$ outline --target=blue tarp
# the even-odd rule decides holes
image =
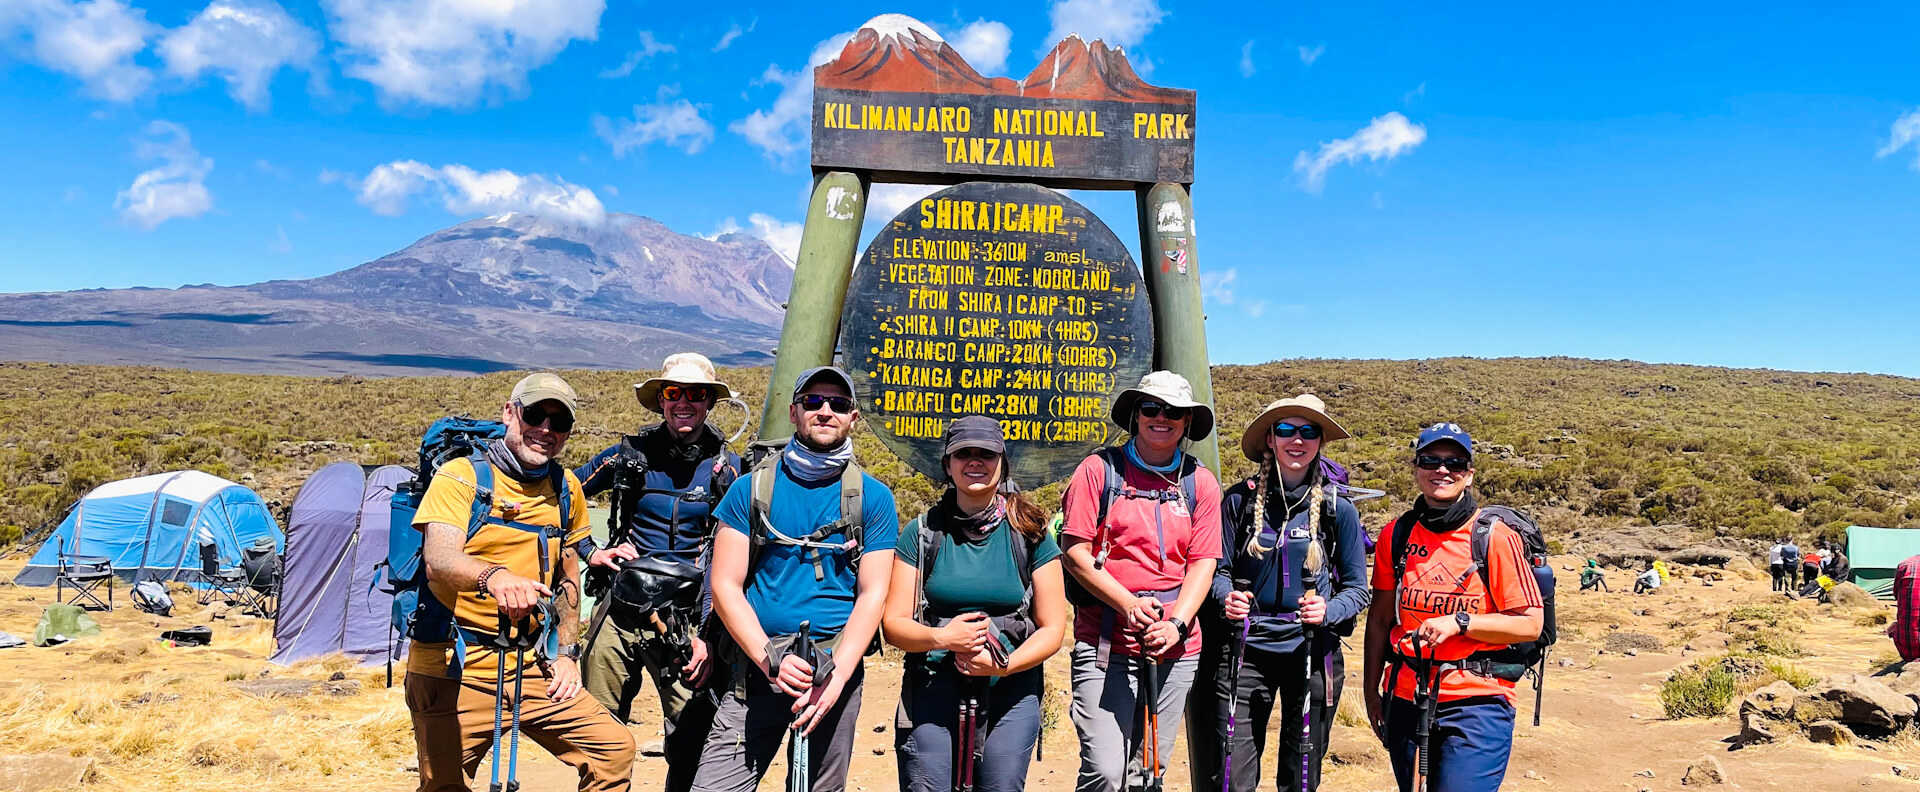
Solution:
[[[204,542],[215,545],[221,568],[239,568],[243,549],[266,537],[274,543],[276,554],[285,548],[283,534],[261,498],[245,486],[199,471],[188,470],[127,479],[102,485],[81,499],[15,578],[16,585],[45,586],[54,584],[60,554],[107,557],[119,577],[130,581],[163,580],[197,581],[202,564],[199,548]]]
[[[377,567],[386,559],[391,499],[396,487],[414,478],[413,471],[391,464],[368,473],[358,464],[343,461],[323,468],[307,480],[294,500],[289,517],[289,540],[280,608],[275,627],[276,649],[270,660],[281,665],[338,652],[367,665],[389,660],[392,598]]]

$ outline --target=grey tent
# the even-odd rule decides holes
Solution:
[[[276,649],[270,660],[281,665],[340,651],[363,665],[388,662],[390,653],[404,653],[404,646],[390,635],[392,596],[386,591],[380,565],[386,558],[391,499],[395,488],[415,477],[410,469],[389,465],[367,472],[363,466],[347,461],[324,466],[303,484],[291,507],[281,602],[275,630]]]

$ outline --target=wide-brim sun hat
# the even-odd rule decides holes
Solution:
[[[1301,419],[1318,427],[1323,442],[1347,438],[1352,435],[1326,413],[1326,404],[1314,394],[1302,394],[1270,402],[1244,431],[1240,443],[1243,454],[1249,460],[1258,462],[1263,459],[1268,447],[1266,438],[1272,427],[1282,419],[1291,418]]]
[[[660,392],[666,385],[675,384],[685,386],[706,386],[714,390],[716,400],[728,398],[733,395],[729,387],[716,379],[715,367],[710,360],[703,355],[689,352],[671,355],[664,360],[660,375],[634,385],[636,396],[642,405],[657,413],[662,412],[660,405]]]
[[[1123,390],[1115,399],[1110,415],[1111,420],[1123,430],[1132,431],[1128,418],[1133,415],[1136,405],[1143,399],[1151,399],[1167,406],[1189,408],[1191,417],[1186,438],[1195,441],[1203,440],[1212,433],[1216,421],[1211,407],[1194,399],[1191,385],[1186,378],[1174,372],[1162,370],[1151,372],[1141,378],[1136,386]]]

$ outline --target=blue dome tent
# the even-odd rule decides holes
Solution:
[[[263,538],[271,540],[277,553],[284,551],[285,537],[262,499],[252,489],[201,471],[187,470],[121,480],[96,487],[77,503],[14,579],[17,585],[50,586],[55,582],[59,554],[107,557],[119,578],[135,582],[146,580],[196,582],[199,578],[201,544],[214,544],[221,567],[240,567],[243,549]]]

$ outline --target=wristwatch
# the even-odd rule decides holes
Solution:
[[[582,649],[581,645],[577,642],[560,646],[558,650],[558,657],[575,660],[577,662],[580,656]]]
[[[1470,613],[1463,611],[1455,613],[1455,619],[1460,629],[1460,634],[1464,636],[1468,632],[1470,621]]]
[[[1184,620],[1177,616],[1172,616],[1168,620],[1173,625],[1182,639],[1186,638],[1189,630],[1189,626]]]

